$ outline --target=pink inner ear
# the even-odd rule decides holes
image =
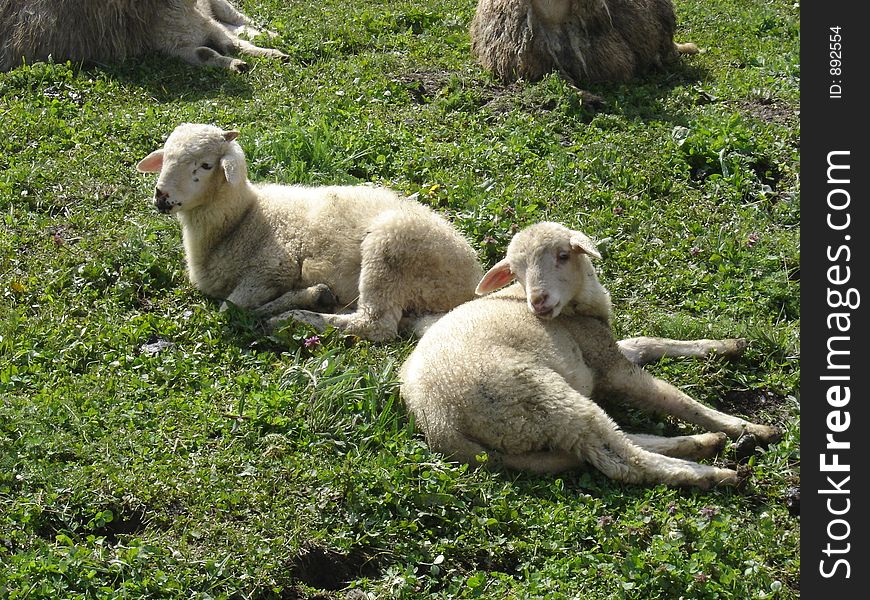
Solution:
[[[163,150],[158,150],[153,152],[143,159],[137,164],[137,171],[144,173],[158,173],[162,170],[163,156]]]
[[[500,288],[515,280],[514,274],[510,270],[510,266],[506,259],[504,259],[491,268],[484,276],[479,283],[476,289],[476,294],[480,295],[485,294]]]

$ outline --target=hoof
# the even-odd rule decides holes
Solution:
[[[749,483],[751,474],[751,470],[746,466],[742,465],[737,467],[736,476],[737,480],[736,484],[736,488],[740,491],[745,490]]]
[[[775,443],[781,440],[783,436],[783,430],[777,427],[761,425],[754,425],[746,429],[747,433],[753,435],[757,440],[758,445],[766,447],[770,444]]]
[[[792,516],[800,516],[800,487],[791,487],[786,492],[785,504],[789,512]]]
[[[741,464],[746,462],[749,458],[755,454],[755,451],[759,444],[757,439],[752,433],[747,433],[740,437],[735,444],[735,453],[737,462]]]
[[[736,338],[734,339],[723,340],[723,348],[718,352],[723,356],[732,358],[736,358],[741,356],[749,345],[748,340],[741,338]]]
[[[728,442],[728,437],[725,433],[717,432],[712,434],[717,438],[712,445],[713,454],[717,454],[723,450]]]
[[[313,307],[319,312],[334,312],[338,305],[337,299],[330,288],[325,284],[318,284],[314,286],[314,292]]]
[[[711,487],[715,488],[718,487],[730,487],[739,486],[741,483],[741,478],[738,471],[727,469],[716,469],[717,473]]]

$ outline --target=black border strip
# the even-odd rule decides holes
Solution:
[[[870,165],[867,161],[868,97],[866,84],[869,30],[857,10],[863,3],[855,2],[806,2],[801,5],[801,275],[801,490],[801,596],[811,599],[826,597],[844,599],[867,597],[870,562],[868,527],[868,470],[862,462],[869,455],[866,440],[870,438],[867,386],[870,370],[864,348],[868,341],[867,313],[870,309],[867,275],[870,270],[870,214],[866,209]]]

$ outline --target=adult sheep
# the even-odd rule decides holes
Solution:
[[[558,472],[590,463],[609,477],[623,482],[708,487],[738,484],[738,472],[686,460],[711,456],[721,449],[727,437],[754,436],[759,443],[767,443],[781,436],[778,429],[757,424],[711,409],[632,363],[620,352],[610,330],[610,297],[598,280],[590,258],[601,258],[593,242],[584,234],[547,221],[519,231],[509,245],[506,258],[490,269],[478,285],[478,293],[486,294],[516,280],[512,286],[457,307],[428,329],[402,367],[400,394],[432,449],[474,466],[485,452],[490,466],[539,472]],[[624,434],[596,401],[620,399],[641,409],[670,414],[718,433],[671,437]]]
[[[234,52],[273,58],[282,58],[287,56],[278,50],[259,47],[239,37],[239,33],[257,34],[249,19],[225,0],[27,0],[0,0],[0,71],[6,71],[23,63],[49,59],[104,63],[121,61],[151,52],[156,52],[181,59],[194,65],[219,67],[238,72],[248,70],[247,62],[226,55]]]
[[[139,162],[138,171],[159,173],[154,198],[160,212],[176,214],[181,224],[189,277],[194,285],[204,293],[269,317],[273,326],[293,318],[322,329],[330,325],[368,340],[381,341],[396,337],[400,321],[412,331],[420,318],[445,312],[471,298],[482,271],[472,246],[443,218],[422,204],[384,188],[365,186],[321,186],[258,185],[248,181],[245,155],[236,139],[239,133],[204,124],[183,124],[174,129],[163,146]],[[337,307],[351,312],[329,313]]]
[[[660,67],[676,58],[680,53],[698,53],[695,44],[675,44],[673,40],[676,18],[671,0],[479,0],[471,26],[472,52],[482,65],[504,81],[523,79],[534,81],[553,71],[557,71],[574,83],[601,81],[626,81],[653,67]]]

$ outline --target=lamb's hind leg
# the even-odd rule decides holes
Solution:
[[[549,369],[531,368],[526,364],[503,359],[494,368],[490,376],[497,378],[498,384],[481,388],[479,394],[499,402],[500,406],[497,420],[490,415],[477,421],[467,419],[466,425],[480,442],[505,454],[519,455],[518,459],[542,457],[547,467],[566,454],[572,455],[577,464],[589,463],[612,479],[628,483],[697,486],[705,489],[720,484],[735,485],[739,482],[736,472],[651,452],[633,443],[597,403],[570,386],[567,381]],[[536,470],[533,465],[526,465],[526,470]],[[512,464],[503,457],[504,465]]]
[[[733,339],[713,340],[709,339],[687,340],[681,340],[653,337],[635,337],[619,341],[618,346],[621,352],[632,362],[639,365],[647,364],[659,360],[664,357],[694,357],[701,358],[711,355],[718,355],[730,358],[740,356],[748,345],[745,339]]]
[[[360,279],[360,295],[357,308],[353,312],[341,314],[322,313],[309,310],[290,310],[270,319],[266,325],[273,330],[289,320],[306,323],[318,331],[323,331],[330,327],[341,330],[346,334],[377,342],[391,340],[398,336],[398,330],[402,312],[401,305],[394,299],[383,299],[379,304],[368,301],[365,291],[370,285],[381,288],[385,282],[370,282],[377,277],[363,269]]]
[[[699,458],[714,454],[724,441],[724,434],[703,434],[699,436],[682,436],[674,438],[662,438],[657,436],[631,435],[627,436],[631,442],[639,441],[637,451],[643,454],[647,460],[633,461],[637,457],[630,454],[631,459],[613,461],[612,456],[601,462],[592,456],[586,456],[590,462],[613,479],[637,483],[666,483],[674,485],[693,485],[705,488],[720,484],[733,485],[738,482],[736,472],[702,465],[677,459],[690,457]],[[452,457],[475,466],[480,464],[476,457],[486,455],[486,462],[482,465],[490,468],[503,468],[539,474],[555,474],[579,468],[586,462],[575,453],[562,450],[550,450],[510,454],[486,448],[465,438],[462,443],[452,442],[456,451]],[[628,473],[633,469],[642,469],[642,473]],[[715,445],[712,438],[717,438]]]
[[[703,427],[711,431],[722,431],[734,440],[746,434],[752,434],[762,443],[774,442],[781,437],[781,431],[777,428],[753,423],[706,406],[695,400],[669,383],[653,376],[639,367],[625,362],[624,367],[612,370],[607,376],[607,387],[621,395],[625,401],[639,408],[677,417],[683,420]]]
[[[565,444],[570,444],[570,449],[581,459],[590,463],[610,478],[628,483],[649,484],[661,483],[680,486],[695,486],[705,489],[718,485],[737,485],[738,479],[736,471],[706,465],[649,451],[632,442],[631,438],[621,431],[605,412],[593,401],[574,391],[574,408],[569,414],[557,415],[563,433],[558,447],[566,449]]]
[[[437,440],[435,449],[442,448],[449,449],[447,455],[449,459],[466,463],[474,467],[481,466],[490,469],[505,469],[521,471],[539,474],[554,474],[582,467],[583,462],[575,455],[568,452],[555,450],[526,452],[511,454],[485,447],[479,443],[456,431],[448,440]]]
[[[269,48],[261,48],[246,40],[239,37],[229,28],[218,21],[210,20],[204,15],[199,15],[205,22],[203,26],[206,36],[208,46],[218,50],[225,55],[233,52],[242,53],[250,55],[271,58],[287,58],[286,54],[278,50]]]
[[[702,434],[667,437],[645,434],[628,434],[628,438],[634,443],[648,451],[672,457],[694,460],[712,457],[719,453],[724,447],[728,437],[722,432],[711,432]]]
[[[318,331],[332,325],[348,334],[372,341],[386,341],[398,336],[400,321],[404,330],[410,329],[419,335],[435,319],[402,318],[405,311],[419,310],[431,313],[446,311],[473,296],[473,284],[469,286],[465,295],[461,294],[462,286],[454,283],[456,277],[449,274],[452,268],[461,273],[463,264],[443,266],[445,253],[450,257],[454,256],[456,240],[447,235],[439,234],[438,227],[416,214],[394,209],[381,214],[372,224],[360,247],[361,261],[357,307],[353,313],[328,315],[304,311],[292,311],[285,316],[311,324]]]

